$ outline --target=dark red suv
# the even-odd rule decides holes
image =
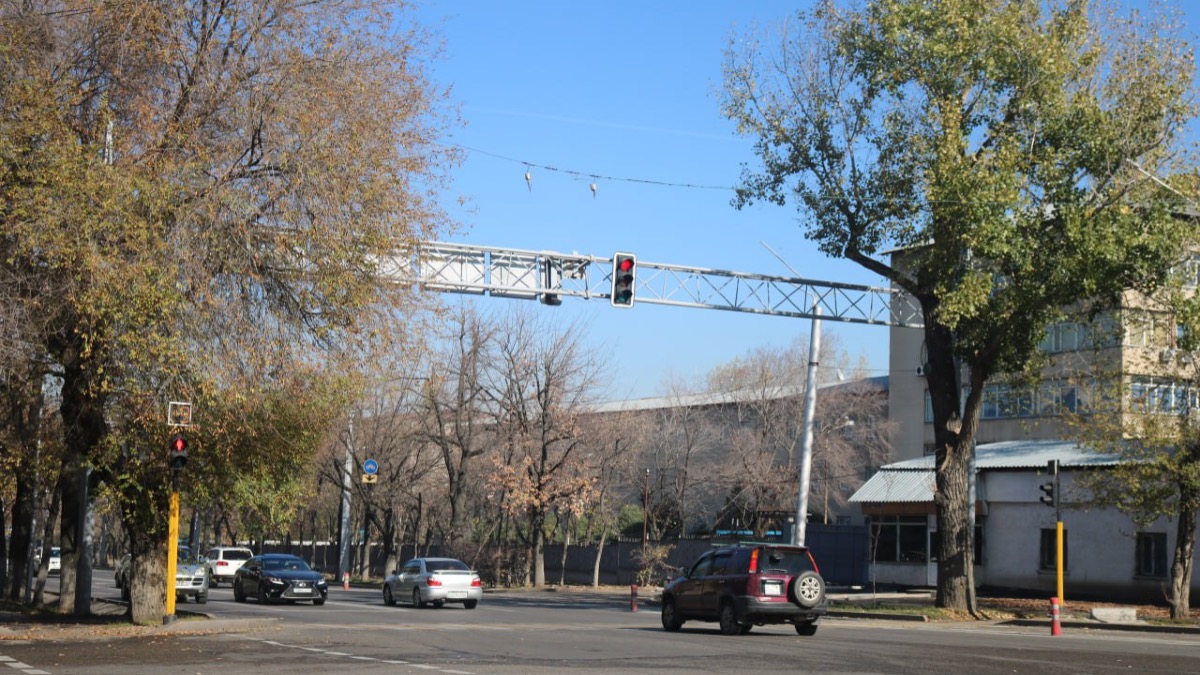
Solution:
[[[808,548],[770,543],[746,543],[718,547],[704,553],[682,576],[671,581],[663,590],[661,617],[664,630],[677,632],[687,620],[718,621],[723,635],[747,634],[754,625],[792,623],[799,635],[815,635],[820,618],[827,613],[824,582]]]

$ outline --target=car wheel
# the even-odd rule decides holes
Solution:
[[[256,599],[259,604],[267,604],[267,592],[265,586],[261,583],[258,585]]]
[[[412,595],[412,606],[415,608],[420,608],[424,607],[424,602],[422,601],[420,592],[419,588],[414,588]]]
[[[233,585],[233,592],[234,598],[236,602],[242,603],[246,601],[246,596],[240,583],[235,581]]]
[[[201,594],[197,594],[196,599],[197,604],[206,604],[208,599],[207,593],[203,593]]]
[[[325,604],[326,600],[318,598],[313,600],[313,605],[316,606],[321,606]]]
[[[661,619],[664,630],[671,632],[676,632],[680,630],[684,622],[680,618],[673,600],[668,599],[663,602],[661,610]]]
[[[394,598],[392,592],[390,585],[385,584],[383,590],[383,594],[384,604],[388,606],[394,606],[396,603]]]
[[[825,596],[825,586],[822,578],[817,574],[811,571],[806,571],[792,578],[790,583],[789,594],[793,602],[802,608],[810,609],[822,603]]]
[[[209,577],[209,584],[210,588],[214,588],[218,587],[218,580],[214,576],[210,574]]]
[[[737,635],[741,634],[742,626],[739,622],[732,602],[727,601],[722,604],[719,614],[719,624],[721,633],[725,635]]]
[[[475,609],[477,605],[478,601],[476,600],[465,600],[464,605],[465,609]]]
[[[818,626],[818,622],[814,620],[795,624],[795,629],[798,634],[802,636],[812,636],[816,634]]]

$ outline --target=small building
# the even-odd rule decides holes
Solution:
[[[1164,517],[1143,531],[1118,510],[1094,508],[1073,479],[1082,471],[1102,471],[1120,461],[1116,456],[1100,454],[1067,441],[1037,440],[988,443],[977,447],[975,469],[975,579],[978,587],[1056,594],[1056,510],[1043,502],[1040,486],[1050,481],[1047,464],[1053,459],[1059,462],[1059,496],[1064,533],[1064,595],[1068,597],[1161,602],[1166,595],[1177,525]],[[934,502],[934,457],[930,455],[885,465],[850,498],[869,518],[871,529],[869,577],[875,584],[914,587],[936,586],[937,529]],[[1192,594],[1200,593],[1200,583],[1193,577]]]

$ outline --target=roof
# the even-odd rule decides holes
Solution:
[[[1120,462],[1119,456],[1099,453],[1071,441],[1048,440],[1044,441],[1008,441],[979,445],[976,449],[976,466],[978,470],[1044,469],[1050,460],[1059,460],[1060,468],[1081,467],[1114,466]],[[923,503],[932,501],[935,487],[935,456],[923,457],[885,465],[848,499],[856,503],[897,503],[910,502]]]

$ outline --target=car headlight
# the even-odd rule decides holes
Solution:
[[[267,579],[268,583],[275,585],[286,585],[287,582],[284,579],[276,577],[268,576]]]

